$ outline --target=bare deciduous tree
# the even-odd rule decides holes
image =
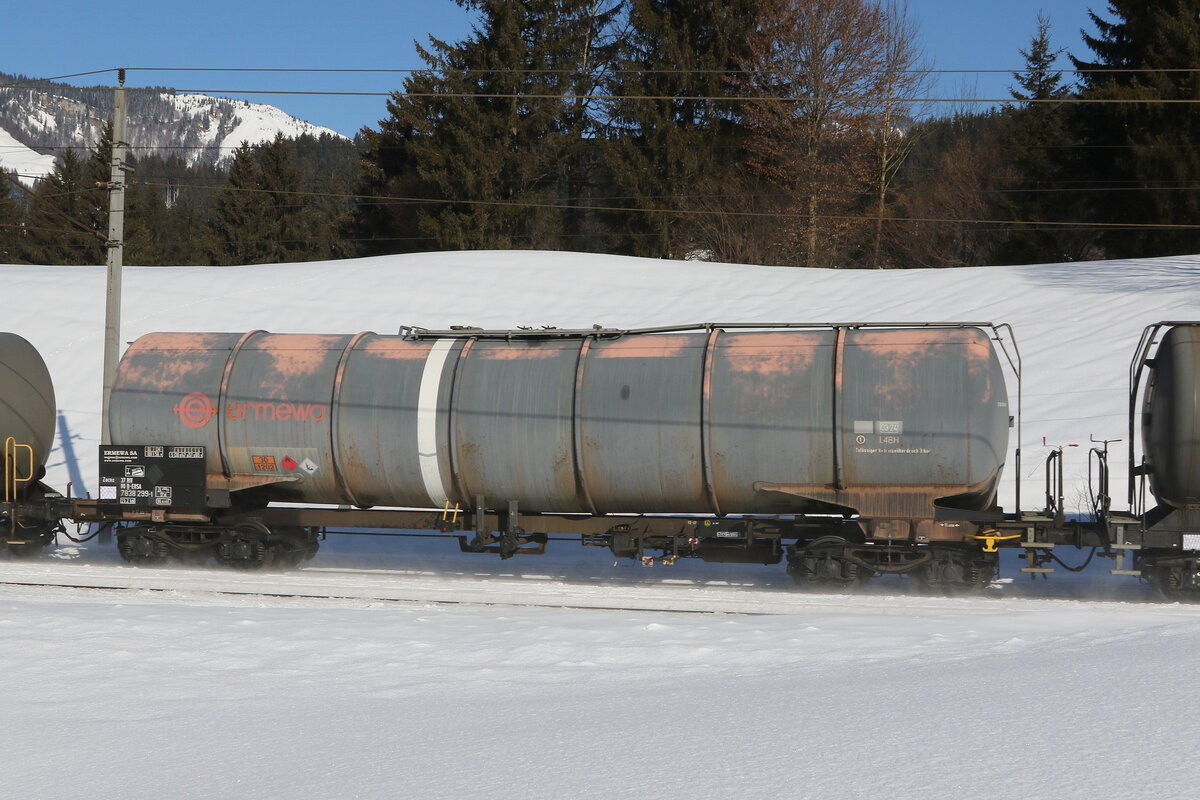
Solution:
[[[912,149],[913,136],[899,127],[902,123],[910,122],[917,112],[920,98],[930,86],[929,67],[922,50],[915,24],[909,16],[907,0],[888,0],[882,8],[885,16],[883,82],[879,108],[875,112],[876,120],[873,126],[876,164],[875,178],[876,204],[870,267],[893,266],[883,262],[884,221],[888,214],[889,192],[898,171]]]
[[[898,224],[903,232],[895,245],[895,255],[908,267],[947,267],[972,266],[993,263],[1007,232],[981,221],[993,216],[993,197],[997,187],[1011,184],[1013,175],[1002,154],[996,131],[985,128],[975,134],[956,137],[936,153],[920,181],[900,191],[898,204],[901,216],[909,219]],[[970,124],[973,118],[967,117],[943,123],[956,127]]]
[[[813,266],[847,266],[869,248],[878,256],[889,186],[904,153],[895,125],[922,88],[923,75],[913,71],[920,59],[914,26],[908,21],[905,4],[896,0],[765,0],[743,67],[744,116],[750,131],[751,168],[791,199],[788,221],[779,225],[786,261]],[[872,243],[870,217],[876,218]]]

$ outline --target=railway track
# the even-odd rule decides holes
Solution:
[[[1129,610],[1131,606],[1172,616],[1200,617],[1200,607],[1148,601],[1142,594],[1116,600],[1042,598],[1006,595],[1003,588],[968,597],[934,597],[873,592],[855,595],[824,595],[742,585],[717,585],[687,581],[632,585],[557,579],[546,576],[455,575],[387,569],[357,569],[312,567],[289,573],[239,573],[213,569],[181,568],[145,569],[112,564],[8,563],[0,563],[0,586],[16,592],[23,588],[168,593],[192,596],[265,598],[345,602],[387,602],[427,605],[455,605],[552,609],[576,609],[683,614],[794,615],[848,614],[874,616],[996,615],[1043,610]]]

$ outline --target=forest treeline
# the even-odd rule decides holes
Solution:
[[[457,0],[478,18],[472,34],[459,43],[432,39],[418,51],[424,62],[388,100],[384,119],[349,142],[331,137],[287,139],[237,149],[225,168],[191,167],[179,157],[135,157],[127,179],[126,264],[235,264],[295,261],[445,249],[554,249],[765,264],[852,268],[900,268],[1048,262],[1200,252],[1200,6],[1198,0],[1113,0],[1090,17],[1097,33],[1084,37],[1088,53],[1069,53],[1075,70],[1060,73],[1050,18],[1035,19],[1006,103],[982,112],[938,103],[918,30],[901,0]],[[91,153],[64,152],[53,174],[27,190],[10,175],[0,182],[0,263],[103,264],[111,132]]]

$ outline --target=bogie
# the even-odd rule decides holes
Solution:
[[[1143,578],[1161,594],[1165,599],[1178,602],[1200,602],[1200,553],[1171,551],[1161,552],[1152,550],[1143,553],[1139,563]]]
[[[977,547],[974,552],[964,547],[937,546],[929,548],[929,559],[908,573],[909,578],[921,593],[938,594],[958,594],[976,592],[988,586],[995,577],[999,554],[982,553]]]
[[[267,568],[292,569],[314,556],[319,546],[316,532],[310,529],[289,527],[273,530],[261,524],[244,524],[231,529],[214,526],[167,526],[155,527],[140,526],[121,529],[117,531],[118,549],[125,561],[139,565],[163,564],[170,561],[195,565],[200,565],[212,558],[220,566],[249,571]]]

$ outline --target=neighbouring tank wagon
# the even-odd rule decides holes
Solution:
[[[1200,597],[1200,322],[1163,322],[1146,328],[1131,367],[1129,437],[1132,442],[1139,414],[1143,446],[1141,463],[1134,463],[1134,448],[1130,449],[1129,506],[1142,521],[1138,542],[1138,571],[1146,574],[1168,597]],[[1145,387],[1139,405],[1138,388],[1144,375]],[[1156,504],[1147,509],[1146,489]]]
[[[1180,509],[1200,509],[1200,325],[1175,324],[1166,329],[1148,366],[1150,370],[1142,403],[1142,428],[1145,456],[1143,471],[1147,474],[1154,497],[1164,506]]]
[[[45,463],[52,448],[56,421],[56,405],[52,380],[41,354],[27,340],[13,333],[0,332],[0,402],[0,438],[5,444],[5,500],[11,500],[24,493],[43,476]]]
[[[52,380],[42,356],[27,340],[13,333],[0,332],[0,440],[3,444],[2,488],[0,492],[0,548],[17,555],[36,555],[52,538],[52,532],[56,525],[48,525],[37,509],[33,519],[21,505],[54,493],[41,483],[47,459],[52,449],[56,422],[56,404]]]

